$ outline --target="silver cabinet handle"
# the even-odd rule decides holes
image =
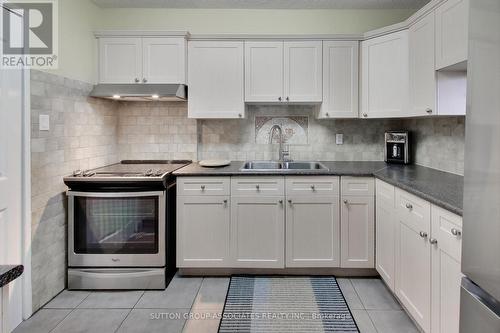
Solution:
[[[205,185],[201,185],[200,187],[203,192],[205,189]]]
[[[427,108],[425,111],[426,113],[431,114],[432,114],[433,110],[431,108]]]
[[[147,79],[145,78],[143,78],[142,82],[145,83],[147,82]]]
[[[430,238],[429,241],[430,244],[434,245],[438,243],[438,240],[434,238]]]
[[[256,185],[256,190],[259,191],[260,189],[260,185]]]
[[[367,118],[366,117],[368,116],[367,113],[363,113],[363,117]]]
[[[325,114],[326,117],[329,117],[329,113],[327,111]]]
[[[141,81],[137,78],[136,77],[134,81],[137,83],[138,83]]]
[[[278,97],[278,100],[281,101],[282,101],[282,97]]]
[[[225,198],[223,201],[224,206],[226,207],[228,202],[227,198],[226,200]]]
[[[411,210],[412,208],[413,210],[413,206],[409,203],[407,203],[406,206],[406,208]]]
[[[279,204],[283,205],[281,204],[283,204],[283,200],[279,200]]]
[[[453,228],[450,230],[450,231],[452,235],[456,236],[460,236],[461,235],[461,231],[457,229]]]
[[[240,112],[238,115],[239,118],[242,118],[242,114]]]
[[[311,185],[311,190],[313,191],[317,190],[315,188],[315,185]]]
[[[286,100],[287,101],[291,100],[290,99],[287,95]]]
[[[289,198],[288,202],[291,206],[292,204],[292,200],[290,199]]]
[[[348,200],[343,200],[344,205],[345,204],[348,204]]]
[[[419,231],[421,232],[419,233],[422,238],[427,238],[428,236],[429,235],[425,232],[423,231]]]

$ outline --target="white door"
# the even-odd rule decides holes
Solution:
[[[0,265],[9,264],[21,264],[25,262],[23,256],[23,246],[22,223],[23,219],[22,206],[22,170],[23,148],[22,144],[23,130],[23,74],[22,70],[0,69]],[[0,326],[5,327],[10,333],[23,319],[22,306],[22,279],[17,279],[8,286],[8,295],[0,295],[0,297],[7,301],[8,318],[3,318],[3,312]],[[4,311],[0,305],[0,312]],[[2,291],[7,293],[7,288]]]
[[[142,82],[142,45],[141,38],[110,37],[108,38],[99,38],[99,83],[135,83]]]
[[[409,40],[410,50],[409,54],[410,74],[410,107],[409,114],[415,116],[422,116],[436,114],[436,75],[434,59],[435,42],[434,44],[435,34],[434,12],[431,12],[409,28]]]
[[[435,11],[436,19],[436,69],[440,69],[463,62],[467,60],[468,46],[468,18],[469,4],[468,0],[448,0],[440,5]]]
[[[177,267],[229,267],[230,209],[229,196],[177,196]]]
[[[245,102],[280,102],[284,100],[283,93],[283,41],[278,41],[252,42],[245,42]]]
[[[287,201],[286,218],[286,267],[339,267],[340,263],[340,248],[339,197],[320,197],[312,196],[289,196]]]
[[[322,88],[322,41],[296,41],[294,42],[284,42],[284,93],[285,101],[294,102],[321,102],[323,93]]]
[[[341,267],[346,268],[374,268],[374,238],[375,234],[374,225],[374,196],[343,196],[341,201]]]
[[[284,224],[285,212],[284,201],[282,197],[232,197],[231,201],[231,253],[234,267],[259,268],[284,268]]]
[[[188,118],[244,118],[244,53],[243,42],[239,41],[193,41],[188,43],[188,82],[189,88],[188,111]]]
[[[143,76],[141,79],[146,83],[159,83],[174,84],[185,83],[186,67],[186,40],[182,38],[153,37],[155,38],[142,38],[143,60]]]
[[[462,218],[436,206],[432,206],[432,229],[431,236],[436,242],[432,248],[432,304],[431,308],[432,332],[437,333],[459,333],[460,299],[461,280],[463,276],[461,272],[462,222]]]
[[[362,49],[361,54],[361,118],[379,118],[402,117],[407,116],[408,110],[409,83],[408,48],[408,32],[404,30],[361,42]]]
[[[323,100],[318,118],[358,118],[358,67],[359,41],[323,41]]]
[[[394,292],[395,284],[395,248],[396,244],[395,191],[394,186],[390,185],[379,180],[376,180],[376,236],[376,269],[390,289]]]

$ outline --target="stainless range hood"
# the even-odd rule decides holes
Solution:
[[[92,97],[129,101],[187,101],[187,86],[183,84],[96,84],[89,95]]]

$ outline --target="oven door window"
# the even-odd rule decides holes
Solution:
[[[159,243],[159,200],[159,196],[143,197],[105,198],[87,197],[78,197],[74,197],[74,253],[89,254],[151,254],[158,253]]]

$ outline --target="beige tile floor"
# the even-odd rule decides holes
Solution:
[[[192,277],[183,277],[175,276],[165,291],[122,291],[112,292],[64,291],[17,328],[13,333],[95,333],[122,333],[163,332],[204,333],[217,332],[219,323],[218,315],[222,311],[230,278]],[[410,333],[418,331],[412,322],[385,286],[379,279],[351,278],[338,278],[339,284],[356,321],[362,333]]]

